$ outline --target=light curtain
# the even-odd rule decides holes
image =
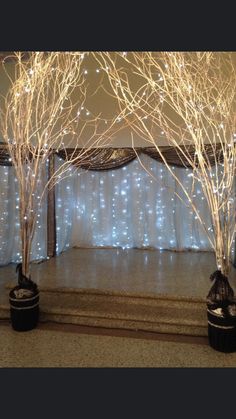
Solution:
[[[163,164],[143,154],[140,158],[141,164],[137,159],[118,169],[105,171],[88,171],[81,169],[77,170],[72,166],[69,172],[69,176],[58,184],[55,191],[56,197],[57,253],[73,246],[88,247],[110,246],[128,248],[133,247],[178,250],[211,250],[208,240],[191,208],[186,207],[174,193],[179,193],[186,202],[186,198],[177,183]],[[17,181],[14,174],[14,168],[10,166],[0,166],[0,265],[20,261],[19,199]],[[40,260],[47,257],[47,209],[46,195],[43,204],[39,204],[39,210],[32,250],[31,260]],[[194,201],[207,228],[211,231],[211,221],[205,198],[202,193],[201,187],[195,187],[193,194]],[[192,184],[191,169],[175,167],[176,176],[190,189]],[[46,179],[45,171],[39,186],[40,191]],[[63,162],[56,156],[56,168]],[[149,170],[149,174],[143,169],[142,165]]]
[[[71,246],[86,247],[98,247],[149,248],[180,250],[212,250],[207,237],[191,208],[187,206],[175,195],[175,191],[187,202],[186,198],[177,182],[172,176],[164,165],[146,155],[140,154],[141,165],[137,158],[121,168],[105,171],[88,171],[71,167],[70,175],[56,186],[57,254]],[[200,186],[194,186],[193,199],[208,230],[212,228],[208,208]],[[190,192],[192,184],[191,169],[176,167],[172,169]],[[56,157],[56,167],[61,164],[60,158]],[[148,169],[149,174],[142,166]]]
[[[19,202],[18,183],[15,174],[14,168],[11,166],[0,166],[0,265],[5,265],[12,262],[17,263],[21,261],[21,242],[20,235],[19,212]],[[38,197],[38,214],[36,224],[36,229],[32,245],[31,260],[39,260],[47,258],[47,214],[46,195],[42,203]],[[39,197],[46,179],[46,171],[43,171],[42,176],[38,185],[38,189]]]

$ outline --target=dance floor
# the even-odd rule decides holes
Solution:
[[[87,326],[159,333],[198,336],[207,336],[206,297],[211,286],[210,275],[216,269],[213,252],[177,252],[153,250],[125,249],[77,249],[73,248],[45,262],[32,264],[32,279],[38,284],[40,291],[40,321]],[[16,285],[17,281],[15,270],[15,264],[0,268],[0,319],[9,319],[9,308],[8,295],[9,289]],[[232,267],[230,282],[233,288],[236,281],[236,269]]]
[[[37,282],[41,290],[48,291],[84,290],[82,289],[117,295],[134,295],[147,296],[166,295],[176,297],[184,297],[205,299],[211,285],[209,278],[210,274],[216,269],[214,256],[212,252],[179,252],[152,250],[128,249],[79,249],[73,248],[45,262],[38,264],[32,264],[32,279]],[[12,284],[16,283],[15,265],[10,265],[0,268],[0,280],[7,284]],[[233,288],[236,282],[236,269],[232,267],[230,281]]]

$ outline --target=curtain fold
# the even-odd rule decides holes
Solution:
[[[89,150],[80,148],[76,149],[70,148],[60,150],[54,153],[59,157],[65,160],[69,157],[73,157],[73,164],[77,167],[87,170],[112,170],[123,166],[137,158],[137,155],[145,154],[158,161],[162,162],[162,157],[155,147],[134,148],[93,148]],[[180,167],[190,167],[187,157],[194,158],[195,149],[193,146],[189,145],[185,151],[186,157],[184,157],[178,148],[169,146],[161,146],[160,149],[168,164]],[[11,164],[6,148],[0,146],[0,165],[6,166],[10,166]],[[213,155],[213,149],[211,145],[205,145],[205,155],[211,165],[215,165],[215,158]],[[223,157],[220,143],[213,148],[216,153],[217,162],[221,162]],[[197,157],[195,157],[196,165],[197,163]]]
[[[69,157],[73,156],[73,165],[86,170],[111,170],[122,167],[122,166],[127,164],[139,156],[143,153],[160,162],[163,162],[161,155],[155,147],[145,147],[141,148],[116,148],[93,148],[87,151],[82,149],[71,149],[73,148],[58,151],[57,155],[64,160]],[[179,167],[191,167],[188,158],[191,160],[195,159],[197,165],[197,158],[195,155],[195,148],[190,145],[184,149],[185,156],[177,147],[165,146],[160,147],[161,152],[167,163]],[[205,154],[207,159],[212,166],[215,165],[215,158],[213,154],[213,149],[211,145],[205,145]],[[213,148],[216,155],[217,162],[221,162],[223,157],[220,144]]]
[[[55,202],[55,189],[54,187],[50,189],[49,189],[47,193],[47,255],[49,258],[55,256],[56,252],[56,223]],[[53,154],[49,156],[47,171],[48,169],[48,180],[51,179],[53,174],[55,170],[55,165],[54,156]]]
[[[15,174],[15,169],[11,166],[0,166],[0,265],[6,265],[9,263],[17,263],[21,261],[21,241],[20,234],[19,211],[19,200],[18,183]],[[38,213],[35,233],[32,245],[31,260],[41,260],[47,258],[47,214],[46,195],[42,202],[38,201]],[[42,177],[38,185],[38,191],[40,196],[40,194],[46,181],[46,170],[42,170]]]
[[[162,249],[183,250],[187,249],[206,250],[211,249],[205,234],[198,223],[191,209],[184,206],[175,194],[176,192],[185,199],[179,185],[172,177],[162,162],[162,158],[154,147],[134,149],[130,148],[120,149],[109,148],[85,151],[70,149],[56,153],[56,167],[69,155],[73,154],[74,164],[69,177],[61,181],[48,195],[47,206],[45,201],[40,211],[32,251],[32,259],[39,259],[54,255],[71,246],[88,247],[105,246],[138,247],[150,247]],[[13,168],[5,148],[0,147],[0,191],[1,195],[0,208],[1,213],[0,228],[0,264],[20,261],[19,216],[17,207],[18,191]],[[173,147],[162,147],[162,153],[186,186],[191,187],[191,178],[188,165]],[[199,186],[194,193],[195,204],[202,214],[209,229],[210,219],[205,199]],[[206,146],[206,153],[212,165],[215,163],[211,147]],[[52,171],[54,155],[52,155],[48,170]],[[139,160],[150,171],[149,175],[140,164]],[[189,147],[188,153],[194,153],[193,148]],[[217,159],[221,159],[220,146]],[[234,252],[234,264],[236,264],[236,252]]]
[[[74,158],[73,165],[79,168],[87,170],[93,170],[97,171],[104,170],[112,170],[123,166],[127,164],[136,158],[136,152],[131,148],[94,148],[87,151],[80,149],[71,149],[61,150],[57,152],[58,157],[62,158],[65,161],[67,157]]]
[[[71,246],[84,247],[98,247],[151,248],[175,250],[212,250],[205,233],[198,222],[191,208],[183,204],[176,195],[177,192],[186,202],[183,192],[178,184],[164,165],[146,155],[142,154],[140,158],[142,164],[136,159],[125,166],[107,171],[86,171],[82,169],[71,171],[70,176],[62,180],[56,187],[57,250],[57,254]],[[200,187],[196,187],[194,194],[194,199],[199,208],[207,228],[211,228],[211,221],[205,198]],[[175,172],[190,192],[192,187],[191,170],[175,167]],[[56,158],[57,166],[61,161]],[[148,168],[149,174],[144,168]]]
[[[188,158],[193,162],[195,159],[196,166],[198,162],[195,153],[195,146],[189,145],[183,149],[183,146],[180,146],[180,151],[177,147],[165,146],[160,147],[160,151],[168,164],[179,167],[192,167],[189,163]],[[211,166],[215,166],[215,158],[213,152],[215,153],[217,162],[222,162],[223,159],[222,148],[220,144],[216,145],[218,146],[205,145],[205,155]],[[141,152],[158,161],[163,162],[161,155],[155,147],[140,148]],[[184,150],[185,155],[182,154],[181,149]]]
[[[5,146],[0,145],[0,166],[9,166],[13,165],[11,163],[10,157],[7,150]]]

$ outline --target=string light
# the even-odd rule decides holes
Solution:
[[[146,248],[151,247],[159,249],[175,249],[210,250],[210,246],[207,238],[199,228],[195,213],[174,197],[175,184],[164,165],[155,161],[146,156],[141,156],[142,161],[152,168],[152,172],[158,181],[153,181],[137,161],[130,163],[124,172],[123,168],[109,171],[105,173],[89,171],[85,173],[82,169],[70,178],[65,179],[57,188],[57,204],[56,208],[57,222],[60,228],[57,232],[57,253],[74,245],[81,246],[106,247],[106,246],[119,247],[126,249],[134,247]],[[206,205],[202,199],[202,191],[198,187],[198,195],[195,190],[195,197],[201,204],[201,211],[206,224],[210,223],[210,218]],[[190,191],[192,187],[192,179],[187,176],[190,170],[175,168],[177,175],[183,178]],[[77,220],[76,225],[71,226],[73,218]],[[163,178],[159,180],[162,172]],[[147,192],[150,200],[147,200]],[[68,185],[72,189],[67,189]]]
[[[25,217],[20,227],[25,230],[25,234],[21,234],[23,253],[23,273],[28,277],[30,273],[29,262],[29,256],[39,258],[43,257],[43,246],[36,252],[31,250],[34,226],[36,223],[36,230],[43,234],[44,222],[37,215],[42,203],[42,192],[34,194],[34,189],[40,187],[41,170],[45,162],[48,162],[53,149],[57,150],[71,146],[72,139],[75,139],[76,146],[89,129],[87,148],[95,147],[98,140],[100,147],[104,143],[94,135],[97,131],[98,127],[103,125],[103,121],[84,107],[87,91],[84,80],[89,78],[80,76],[89,74],[90,70],[84,67],[84,61],[85,53],[77,52],[31,52],[27,55],[27,59],[22,59],[22,53],[17,51],[14,55],[17,62],[15,76],[3,102],[1,124],[1,130],[10,158],[17,170],[16,174],[20,187],[21,214]],[[58,174],[49,179],[51,188],[64,177],[70,164],[70,159],[68,155]],[[82,111],[87,118],[73,118],[77,111],[78,117]],[[25,164],[24,157],[30,154],[32,159]],[[72,91],[76,93],[72,101],[70,98]],[[99,73],[100,67],[92,71]],[[2,183],[8,183],[3,178]],[[37,217],[37,223],[32,222]],[[99,75],[96,81],[100,82]],[[110,125],[105,128],[105,133]],[[72,171],[68,175],[72,177]],[[69,227],[71,222],[67,220]]]
[[[141,223],[145,222],[145,218],[148,214],[152,215],[154,214],[163,215],[165,212],[166,206],[162,204],[162,198],[156,207],[156,211],[153,209],[153,214],[148,212],[143,211],[139,211],[138,219],[141,221],[138,228],[141,236],[143,229]],[[147,192],[147,188],[153,183],[150,179],[149,185],[144,187],[143,176],[135,180],[134,186],[139,197],[137,201],[139,205],[142,201],[142,197],[143,191]],[[116,200],[120,200],[121,196],[125,196],[129,195],[130,189],[130,184],[128,181],[127,186],[127,191],[118,187],[114,195],[115,199],[112,204],[113,212],[112,218],[115,218]],[[101,209],[106,209],[108,204],[104,199],[105,194],[103,186],[104,182],[101,182],[99,188],[99,193],[98,195],[102,204]],[[106,233],[97,233],[98,241],[99,245],[104,245],[107,239]],[[126,231],[121,229],[127,229],[126,223],[129,221],[121,221],[119,228],[120,233],[127,237]],[[104,228],[105,222],[105,218],[103,219],[101,224],[99,226],[100,218],[93,215],[96,224],[97,221],[97,227],[103,226]],[[166,217],[158,217],[159,227],[163,227],[166,221]],[[71,223],[68,218],[67,218],[65,223],[66,227],[71,227]],[[202,196],[202,190],[196,193],[200,196],[201,200],[204,201],[204,196]],[[143,233],[144,243],[148,242],[147,239],[146,233]],[[123,214],[127,214],[130,212],[125,208],[122,209]],[[160,190],[164,193],[166,191],[166,187],[162,186]],[[176,205],[175,208],[171,210],[173,214],[176,214]],[[116,244],[120,243],[123,241],[119,238],[116,242]],[[188,177],[193,177],[193,173],[189,173]],[[70,195],[70,200],[67,202],[73,202],[73,199]],[[122,201],[124,205],[128,202],[123,199]],[[175,198],[171,198],[172,203],[175,202]],[[161,182],[164,176],[160,175]],[[81,189],[86,189],[82,184]],[[162,233],[159,237],[165,237]],[[194,236],[190,236],[190,238],[192,241]],[[169,243],[173,244],[173,238]],[[67,242],[65,246],[68,247],[69,243]],[[114,179],[115,175],[113,172],[112,176]],[[126,167],[122,169],[126,172]],[[66,213],[69,213],[70,211],[65,210]],[[127,246],[123,242],[122,246]],[[175,232],[174,227],[171,231]],[[190,188],[190,182],[187,187]],[[67,188],[67,190],[70,191],[70,187]],[[191,217],[192,216],[193,212],[190,212]],[[195,245],[192,245],[196,248],[199,248]],[[64,209],[63,206],[58,208]],[[193,220],[197,218],[194,216]],[[189,88],[193,88],[190,85]],[[103,211],[104,214],[107,211]],[[42,228],[41,224],[39,228]],[[59,249],[58,245],[56,249]],[[3,182],[7,183],[6,181]],[[222,194],[218,195],[221,196]]]
[[[137,162],[132,162],[128,172],[122,170],[110,171],[105,174],[88,172],[81,178],[85,181],[87,177],[86,191],[92,190],[99,179],[99,189],[95,193],[101,204],[100,209],[105,210],[105,219],[102,215],[97,216],[100,210],[94,207],[97,201],[90,197],[90,208],[94,208],[91,214],[94,229],[92,240],[94,246],[105,246],[110,245],[114,247],[130,248],[134,246],[135,235],[131,231],[134,218],[131,223],[130,209],[132,202],[126,197],[126,202],[121,198],[137,192],[139,206],[135,208],[139,234],[137,243],[139,247],[155,247],[161,249],[169,248],[173,249],[180,245],[186,248],[210,250],[206,239],[201,236],[197,243],[191,228],[196,219],[193,211],[189,211],[189,217],[183,217],[189,220],[189,226],[187,230],[185,225],[184,242],[178,243],[176,234],[179,234],[179,225],[176,232],[175,224],[169,212],[175,216],[176,211],[187,214],[187,209],[172,197],[166,182],[166,175],[161,182],[162,186],[152,181]],[[62,241],[64,249],[71,247],[72,215],[74,209],[77,213],[82,226],[88,216],[88,209],[87,192],[83,197],[84,202],[80,202],[82,198],[79,192],[79,199],[73,209],[73,200],[74,190],[72,186],[75,179],[79,181],[78,173],[74,172],[72,180],[66,178],[61,185],[57,185],[57,253],[61,251]],[[31,254],[32,258],[40,259],[46,257],[41,235],[41,240],[35,241],[35,249]],[[113,185],[117,195],[113,194],[111,201],[111,215],[107,212],[109,205],[105,197],[109,179],[114,179]],[[150,160],[149,164],[157,178],[160,173],[167,174],[165,169],[160,163]],[[143,198],[148,188],[152,197],[158,196],[155,212]],[[157,230],[150,236],[149,225],[153,231],[153,222],[147,222],[149,217],[156,217]],[[42,209],[37,221],[37,231],[42,230],[43,225],[40,219],[43,212]],[[198,189],[194,196],[202,200],[202,191]],[[21,261],[20,252],[16,251],[15,261]],[[67,199],[62,199],[63,189],[68,194]],[[169,194],[169,203],[167,207],[163,204]],[[134,172],[133,183],[127,180]],[[143,185],[142,189],[137,188],[137,181]],[[191,183],[187,175],[186,181],[191,189]],[[176,169],[180,176],[184,169]],[[7,217],[7,211],[3,209],[2,214]],[[105,231],[107,226],[107,230],[111,231],[110,236]],[[213,231],[212,227],[208,227],[208,231]],[[19,225],[17,221],[16,226],[19,232]],[[14,199],[18,199],[17,192]],[[5,205],[9,201],[4,199]],[[110,229],[110,222],[114,223]],[[7,176],[8,170],[3,174]],[[106,223],[109,217],[109,224]],[[172,228],[167,228],[167,224]],[[168,208],[168,214],[165,209]]]
[[[14,171],[13,167],[8,167],[0,166],[0,193],[9,198],[0,201],[0,212],[3,216],[0,225],[0,265],[5,265],[10,262],[17,263],[22,262],[20,233],[19,210],[19,186],[17,180],[14,176]],[[30,260],[41,260],[46,258],[46,251],[47,247],[46,240],[46,201],[41,206],[37,215],[37,226],[30,256]],[[45,180],[43,177],[38,184],[38,192],[42,189]],[[27,216],[25,215],[23,220],[27,221]],[[2,182],[3,176],[7,182]],[[12,223],[12,218],[15,221]]]
[[[230,252],[235,233],[235,205],[229,206],[229,197],[235,194],[235,188],[234,179],[236,167],[236,150],[234,146],[236,135],[233,133],[233,140],[229,141],[229,132],[234,131],[235,125],[235,79],[236,75],[232,52],[222,55],[218,53],[210,52],[197,53],[193,52],[175,52],[171,53],[163,52],[132,52],[125,60],[125,66],[117,65],[116,52],[113,57],[108,53],[94,54],[98,63],[103,62],[103,69],[108,62],[111,68],[106,73],[113,91],[111,95],[115,96],[119,104],[119,108],[126,117],[127,125],[153,145],[164,159],[158,143],[155,129],[163,129],[169,146],[175,146],[180,159],[186,161],[190,167],[194,168],[194,174],[189,173],[190,178],[202,185],[204,198],[201,202],[206,202],[212,218],[214,226],[213,235],[208,235],[208,231],[202,219],[198,219],[209,240],[214,251],[217,265],[221,267],[224,274],[228,275],[230,268]],[[175,179],[196,215],[201,207],[199,203],[195,205],[184,182],[178,179],[167,163],[168,170]],[[139,75],[144,84],[135,90],[133,86],[133,73]],[[212,160],[216,162],[216,171],[215,176],[210,176]],[[143,90],[149,91],[149,100],[143,101]],[[219,153],[224,163],[223,170],[219,171]],[[195,152],[191,156],[189,148],[190,143]],[[132,118],[128,121],[129,109],[132,109]],[[211,156],[204,151],[208,147],[212,152]],[[150,124],[143,123],[147,115]],[[225,186],[222,185],[221,175],[225,180]],[[159,84],[161,77],[166,83]],[[200,78],[196,78],[196,74],[201,74]],[[119,89],[115,88],[118,83]]]

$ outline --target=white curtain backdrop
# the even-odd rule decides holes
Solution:
[[[186,199],[180,187],[164,165],[145,155],[141,155],[141,162],[148,169],[152,176],[145,171],[139,161],[135,160],[129,164],[119,169],[104,171],[88,171],[71,169],[70,175],[59,183],[56,188],[57,254],[72,246],[85,247],[98,247],[149,248],[183,250],[211,250],[210,244],[192,209],[187,207],[175,194],[176,192]],[[193,198],[208,229],[211,230],[211,221],[206,201],[202,193],[201,187],[195,187]],[[182,168],[173,168],[176,174],[190,191],[192,184],[191,170]],[[55,161],[57,166],[61,164],[60,158]]]
[[[21,242],[20,235],[19,212],[19,205],[18,184],[13,167],[0,166],[0,265],[5,265],[12,262],[17,263],[21,261]],[[39,203],[38,215],[36,223],[36,230],[32,246],[31,260],[40,260],[47,257],[47,210],[46,199],[44,199],[42,203]],[[38,186],[39,195],[46,180],[46,172],[44,171]]]
[[[186,198],[177,183],[163,164],[156,161],[145,155],[141,155],[141,163],[150,171],[148,175],[137,159],[122,168],[106,171],[94,171],[76,170],[71,167],[69,176],[56,185],[57,254],[73,246],[84,247],[98,247],[149,248],[180,250],[212,250],[208,240],[193,211],[180,201],[175,192],[181,195],[186,203]],[[0,166],[0,265],[5,265],[11,262],[17,263],[21,260],[19,220],[19,201],[17,180],[14,174],[14,168]],[[47,258],[47,208],[46,195],[43,203],[39,203],[39,210],[32,250],[31,260],[39,260]],[[207,228],[211,231],[211,221],[206,201],[202,193],[201,187],[195,187],[193,198]],[[183,168],[174,168],[176,174],[190,191],[192,183],[191,171]],[[38,185],[40,192],[46,179],[46,171]],[[60,159],[56,157],[56,166],[61,164]]]

